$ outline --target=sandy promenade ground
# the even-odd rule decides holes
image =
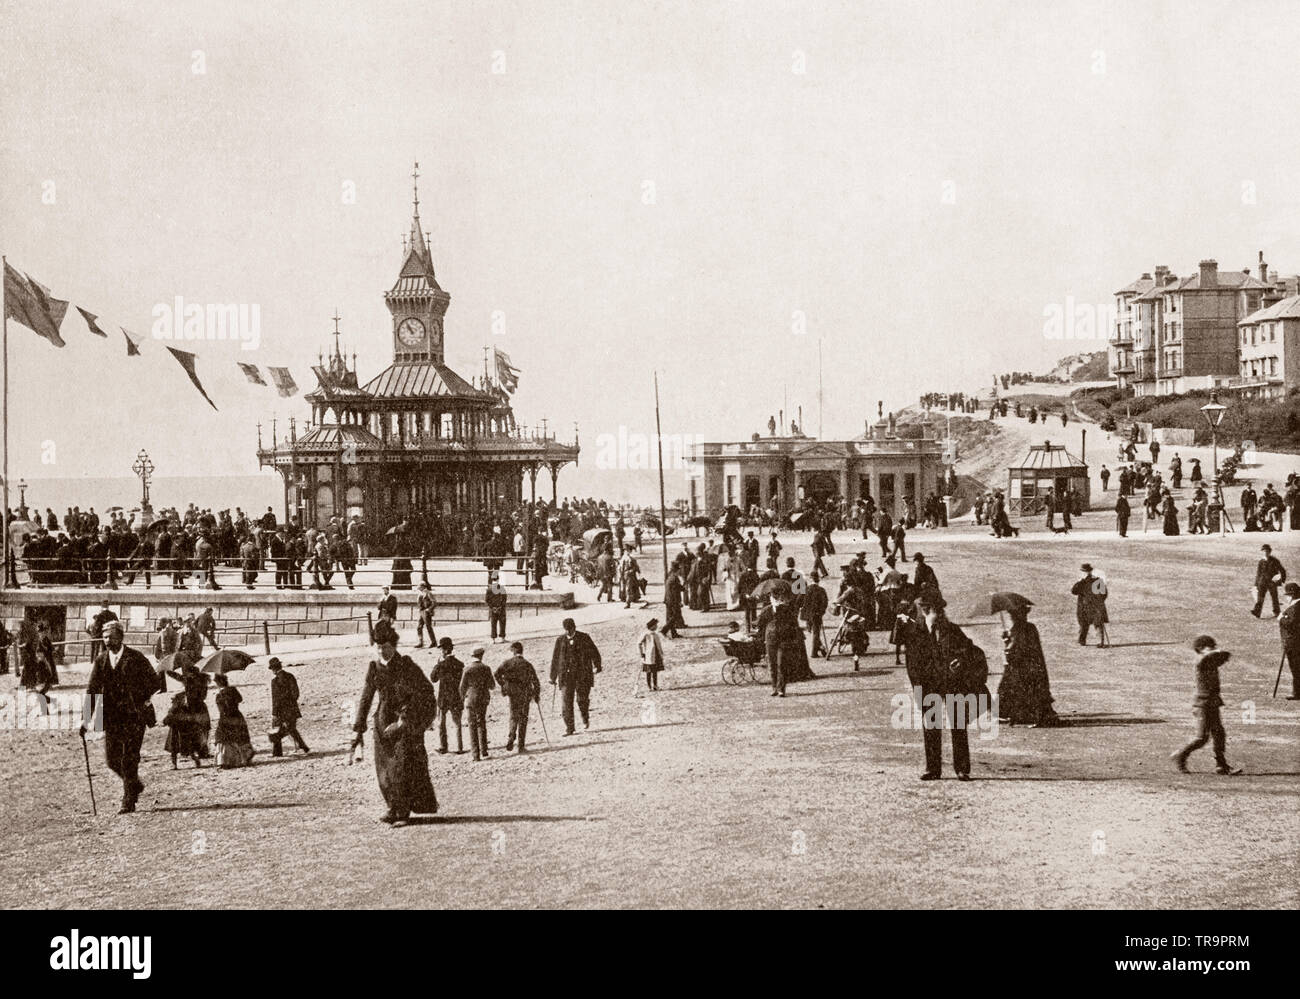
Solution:
[[[921,783],[921,733],[891,726],[892,700],[907,684],[880,632],[860,674],[845,657],[814,663],[819,676],[775,700],[761,687],[723,685],[717,637],[731,613],[688,614],[689,637],[669,644],[670,667],[658,696],[641,694],[632,645],[649,612],[605,610],[590,630],[605,654],[590,730],[568,739],[545,691],[549,747],[534,719],[531,754],[473,763],[468,755],[431,756],[441,815],[399,831],[385,827],[371,762],[347,766],[348,715],[369,655],[363,648],[312,653],[298,667],[312,756],[272,760],[267,752],[268,673],[258,665],[238,677],[259,756],[245,771],[169,770],[161,729],[148,732],[142,772],[147,788],[136,816],[115,817],[118,792],[95,743],[91,755],[101,813],[92,819],[76,732],[0,732],[2,905],[51,907],[851,906],[1295,907],[1300,900],[1300,703],[1269,698],[1278,663],[1277,625],[1246,614],[1259,535],[1203,539],[1114,538],[1085,516],[1079,536],[998,542],[971,529],[910,534],[910,550],[923,550],[938,572],[952,610],[1000,671],[999,625],[976,611],[989,590],[1013,588],[1035,599],[1063,728],[999,728],[994,738],[972,738],[975,781]],[[1176,775],[1166,756],[1189,737],[1192,682],[1187,641],[1204,630],[1235,653],[1223,676],[1229,755],[1247,774],[1232,779],[1214,775],[1208,749],[1192,758],[1193,775]],[[1081,559],[1095,563],[1110,578],[1113,649],[1077,646],[1069,591]],[[525,653],[543,671],[548,668],[553,624],[542,620]],[[1272,535],[1283,562],[1300,569],[1300,535]],[[504,742],[506,718],[498,699],[488,722],[494,746]],[[841,531],[835,569],[863,544]],[[803,567],[810,565],[803,536],[791,546]],[[66,689],[74,691],[85,675],[68,672]]]

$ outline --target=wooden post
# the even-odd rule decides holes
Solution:
[[[269,627],[267,621],[263,619],[262,624],[262,629],[264,642],[265,654],[269,656],[271,652],[271,646],[269,632]]]
[[[373,628],[374,630],[373,617],[373,612],[367,612],[368,632],[370,644],[374,645]]]

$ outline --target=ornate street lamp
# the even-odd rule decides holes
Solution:
[[[1209,403],[1200,408],[1209,426],[1212,436],[1212,453],[1214,477],[1216,495],[1215,503],[1219,510],[1220,533],[1222,537],[1226,533],[1225,510],[1217,460],[1217,430],[1221,423],[1226,412],[1226,407],[1218,402],[1217,392],[1212,391]]]
[[[142,481],[142,510],[149,506],[149,483],[151,475],[155,468],[146,451],[142,448],[131,468]]]
[[[25,520],[27,517],[27,510],[25,502],[25,492],[27,485],[21,477],[17,484],[20,492],[20,517]]]

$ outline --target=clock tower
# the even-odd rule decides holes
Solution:
[[[392,316],[394,356],[395,363],[444,365],[444,318],[451,297],[437,284],[429,245],[422,231],[418,209],[418,162],[412,174],[414,187],[414,211],[404,262],[396,283],[385,295],[385,302]]]

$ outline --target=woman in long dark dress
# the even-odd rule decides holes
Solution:
[[[374,638],[381,655],[369,664],[355,722],[353,747],[361,745],[372,705],[376,698],[374,728],[374,756],[379,788],[389,808],[380,821],[396,826],[406,825],[410,814],[435,814],[439,805],[430,778],[424,734],[436,714],[436,694],[429,680],[410,658],[396,653],[398,634],[386,620],[374,628]]]
[[[251,738],[247,723],[239,707],[243,699],[238,690],[230,686],[226,676],[219,674],[213,678],[218,689],[215,698],[219,716],[214,738],[216,749],[216,765],[222,768],[239,768],[250,764],[254,754]]]
[[[169,671],[168,674],[182,683],[184,690],[174,698],[168,715],[174,722],[163,721],[170,728],[165,748],[172,756],[174,769],[178,755],[194,757],[197,766],[199,760],[210,757],[211,716],[206,701],[209,684],[209,675],[197,669],[187,656],[177,652],[175,660],[183,663],[180,670]]]
[[[1178,512],[1172,497],[1168,490],[1164,490],[1161,510],[1163,517],[1163,533],[1168,536],[1175,536],[1180,534],[1180,528],[1178,517]]]
[[[1021,605],[1009,611],[1012,621],[1011,627],[1003,635],[1006,664],[1003,676],[998,688],[998,713],[1000,718],[1011,724],[1026,724],[1032,726],[1054,725],[1059,720],[1052,706],[1053,700],[1039,633],[1035,625],[1027,621],[1029,606]]]

